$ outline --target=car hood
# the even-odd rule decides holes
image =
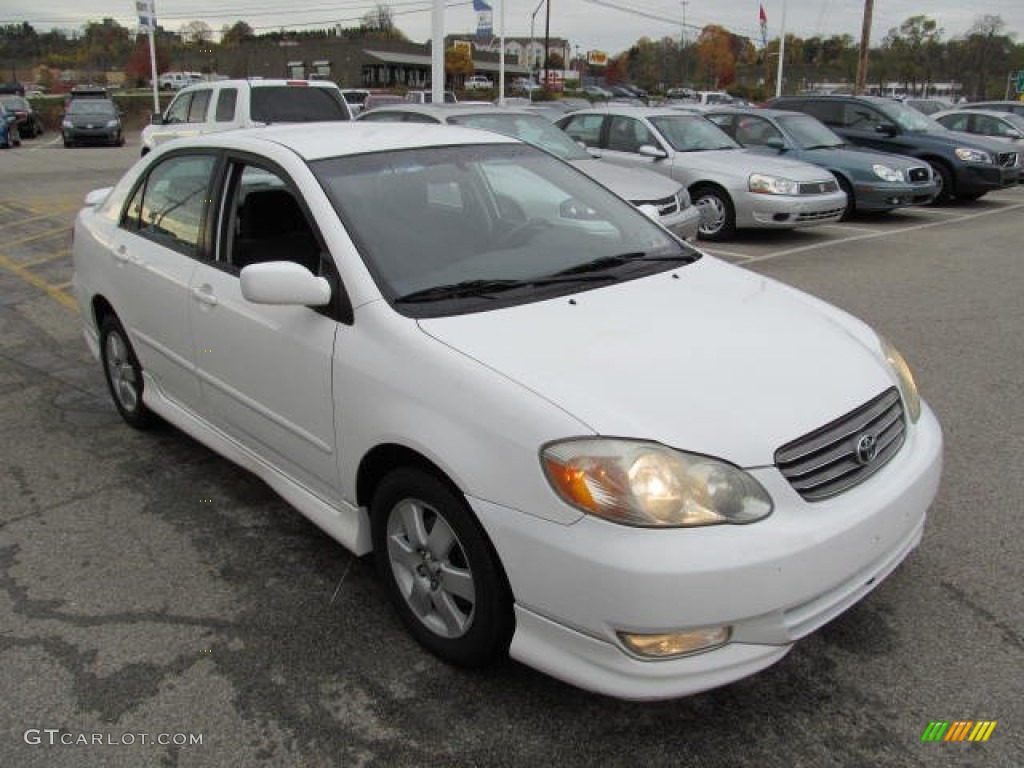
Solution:
[[[761,173],[775,175],[799,182],[823,181],[833,179],[830,174],[815,166],[798,160],[769,156],[757,152],[741,149],[677,153],[675,157],[675,164],[709,173],[733,176],[740,174]]]
[[[946,131],[924,132],[908,132],[909,135],[925,139],[934,146],[942,146],[950,148],[960,147],[981,149],[993,153],[1007,152],[1007,145],[997,140],[987,137],[957,131],[947,130]]]
[[[681,449],[717,456],[745,467],[771,465],[776,448],[845,414],[896,383],[876,348],[876,337],[867,327],[839,311],[776,282],[705,257],[693,264],[655,275],[565,297],[486,312],[417,321],[425,333],[516,382],[588,425],[597,434],[648,439]]]
[[[914,167],[926,166],[926,162],[912,158],[888,153],[878,152],[870,149],[847,146],[840,148],[825,148],[801,150],[802,156],[810,162],[836,167],[859,168],[870,172],[873,164],[883,164],[892,168],[903,170]]]
[[[650,171],[622,167],[594,158],[569,161],[577,168],[622,198],[632,202],[645,202],[663,199],[675,195],[681,188],[680,184],[663,175]]]

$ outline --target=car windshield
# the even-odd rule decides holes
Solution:
[[[844,145],[844,140],[817,119],[807,115],[791,115],[777,118],[777,122],[784,128],[799,148],[806,149],[840,147]]]
[[[325,159],[310,164],[360,250],[383,295],[404,315],[419,317],[459,314],[530,302],[662,271],[697,258],[697,253],[634,208],[569,165],[536,148],[522,144],[487,144],[413,149]]]
[[[1024,116],[1014,113],[1005,113],[1000,115],[1000,119],[1001,119],[1019,131],[1024,132]]]
[[[74,100],[70,102],[67,108],[67,113],[74,115],[88,114],[99,115],[107,115],[112,116],[116,115],[116,110],[112,102],[106,100],[96,99],[86,99],[84,100]]]
[[[652,117],[650,120],[674,149],[680,152],[703,151],[729,149],[736,149],[740,146],[714,123],[700,115],[677,114]]]
[[[879,103],[878,108],[902,129],[906,131],[932,133],[944,133],[947,129],[936,121],[917,110],[897,102]]]
[[[492,131],[517,138],[539,147],[565,160],[582,160],[592,158],[584,149],[550,121],[536,115],[481,113],[470,115],[454,115],[448,118],[449,123]]]
[[[349,120],[349,116],[339,91],[329,88],[300,85],[269,86],[252,87],[251,106],[251,117],[255,122],[270,123],[284,122],[291,123]]]
[[[8,109],[15,110],[28,110],[30,106],[28,101],[21,97],[15,96],[1,96],[0,100]]]

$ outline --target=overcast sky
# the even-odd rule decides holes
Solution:
[[[718,24],[759,41],[758,0],[551,0],[550,36],[566,38],[582,51],[597,49],[613,55],[626,49],[639,38],[680,37],[684,16],[690,40],[706,24]],[[334,25],[352,26],[377,3],[372,0],[242,0],[154,0],[160,25],[172,31],[191,21],[204,20],[216,33],[225,25],[242,19],[257,31]],[[1024,37],[1024,0],[929,0],[875,0],[872,42],[877,44],[888,30],[911,16],[923,13],[939,22],[946,40],[963,34],[981,14],[999,15],[1019,43]],[[75,28],[108,16],[127,26],[136,24],[135,0],[4,0],[0,12],[0,25],[27,21],[40,32],[54,27]],[[849,34],[859,41],[864,3],[860,0],[764,0],[769,38],[779,36],[785,6],[787,32],[801,36]],[[430,35],[430,4],[421,0],[395,0],[382,4],[390,6],[397,26],[413,41],[424,42]],[[544,36],[545,0],[506,0],[507,36],[530,36],[531,18],[536,10],[534,29],[538,37]],[[473,32],[477,26],[471,0],[447,0],[446,31],[452,33]],[[501,0],[494,0],[494,32],[500,30]]]

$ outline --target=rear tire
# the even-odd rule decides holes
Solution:
[[[144,381],[141,366],[127,335],[117,317],[109,313],[100,323],[100,345],[101,359],[107,384],[117,410],[126,423],[137,429],[147,429],[155,423],[156,417],[143,402]]]
[[[511,597],[502,567],[486,536],[462,495],[438,478],[419,469],[410,467],[395,470],[383,479],[372,501],[372,533],[377,567],[394,606],[408,630],[425,648],[449,663],[466,667],[482,667],[506,655],[514,627]]]

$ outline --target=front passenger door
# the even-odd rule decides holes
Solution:
[[[332,356],[338,323],[329,313],[305,306],[278,306],[249,303],[242,295],[239,274],[245,266],[271,261],[295,261],[316,274],[327,274],[330,265],[319,236],[295,187],[278,169],[240,160],[228,162],[227,182],[220,209],[214,258],[199,262],[190,284],[190,310],[194,352],[206,418],[231,438],[273,463],[276,467],[328,502],[338,502],[338,472],[332,380]]]

